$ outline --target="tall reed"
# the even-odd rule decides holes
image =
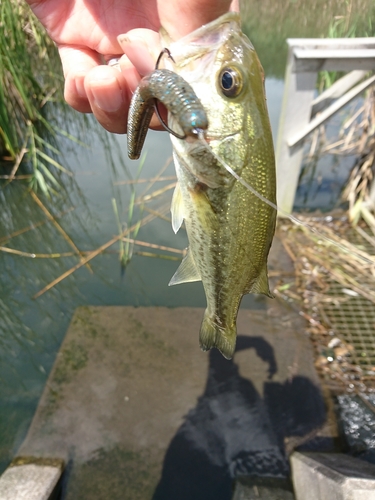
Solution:
[[[63,81],[60,62],[55,46],[25,2],[21,0],[1,0],[0,7],[0,160],[9,160],[2,164],[2,170],[8,172],[11,181],[22,159],[31,167],[30,181],[33,188],[39,187],[45,192],[58,184],[55,173],[65,168],[56,160],[59,153],[55,146],[54,138],[60,131],[57,123],[48,112],[48,104],[52,102],[63,103]],[[12,167],[11,171],[7,170],[7,165]]]

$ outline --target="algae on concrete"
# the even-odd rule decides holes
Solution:
[[[107,450],[99,450],[92,459],[74,468],[68,480],[70,484],[64,500],[109,500],[142,500],[151,499],[157,484],[160,465],[150,460],[148,452],[141,453],[125,449],[119,446]]]
[[[230,494],[233,477],[241,473],[267,473],[286,474],[288,469],[286,442],[289,436],[296,436],[298,445],[312,438],[329,440],[333,432],[330,426],[320,429],[325,420],[325,411],[308,338],[303,333],[303,321],[294,311],[287,310],[276,301],[269,301],[265,310],[241,310],[238,318],[239,346],[232,361],[225,360],[216,350],[204,354],[199,348],[198,336],[203,310],[194,308],[94,307],[78,308],[63,343],[27,437],[18,454],[26,456],[60,457],[68,464],[65,485],[65,500],[81,499],[162,500],[172,498],[166,491],[175,487],[171,484],[176,478],[185,492],[190,485],[197,489],[194,500],[209,499],[207,488],[223,484],[215,500],[226,499]],[[206,482],[212,459],[216,463],[211,485]],[[201,462],[207,469],[196,471]],[[186,499],[179,493],[178,500]],[[202,482],[197,485],[198,474]]]
[[[285,479],[275,478],[243,477],[241,477],[236,480],[234,494],[232,500],[294,500],[293,488],[291,482]]]

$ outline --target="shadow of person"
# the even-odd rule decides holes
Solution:
[[[265,389],[267,397],[261,398],[251,381],[241,376],[236,360],[226,360],[216,349],[209,352],[209,366],[207,382],[204,392],[199,398],[196,407],[190,410],[171,442],[165,456],[161,478],[152,500],[231,500],[233,478],[242,475],[285,477],[289,472],[288,461],[284,451],[284,437],[296,431],[298,435],[304,435],[323,424],[325,417],[324,404],[319,390],[306,377],[296,377],[290,382],[284,384],[266,382]],[[259,357],[268,364],[268,376],[269,380],[277,371],[277,365],[272,346],[260,337],[250,337],[238,335],[236,353],[248,349],[254,349]]]

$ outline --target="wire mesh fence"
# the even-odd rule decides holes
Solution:
[[[313,343],[315,355],[315,364],[326,385],[337,395],[344,392],[367,393],[375,391],[375,247],[371,241],[372,237],[365,225],[358,230],[352,227],[345,216],[342,214],[336,217],[320,217],[307,220],[308,224],[316,228],[319,234],[310,232],[283,222],[280,233],[283,244],[293,261],[296,275],[295,281],[289,288],[282,284],[275,290],[287,300],[297,302],[301,313],[307,320],[307,331]],[[318,237],[329,234],[330,242]]]

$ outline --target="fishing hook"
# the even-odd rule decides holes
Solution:
[[[171,129],[169,127],[161,116],[158,105],[158,100],[154,98],[154,107],[155,113],[164,129],[177,138],[182,140],[186,139],[187,135],[181,135],[175,132]],[[168,58],[170,58],[175,64],[175,61],[170,52],[168,48],[164,48],[160,53],[156,62],[155,69],[156,71],[159,67],[159,64],[164,54],[167,54]]]
[[[168,55],[168,59],[169,57],[175,64],[175,61],[171,54],[170,50],[166,48],[164,48],[160,53],[157,60],[155,67],[155,69],[159,69],[159,64],[163,55],[166,54]]]

